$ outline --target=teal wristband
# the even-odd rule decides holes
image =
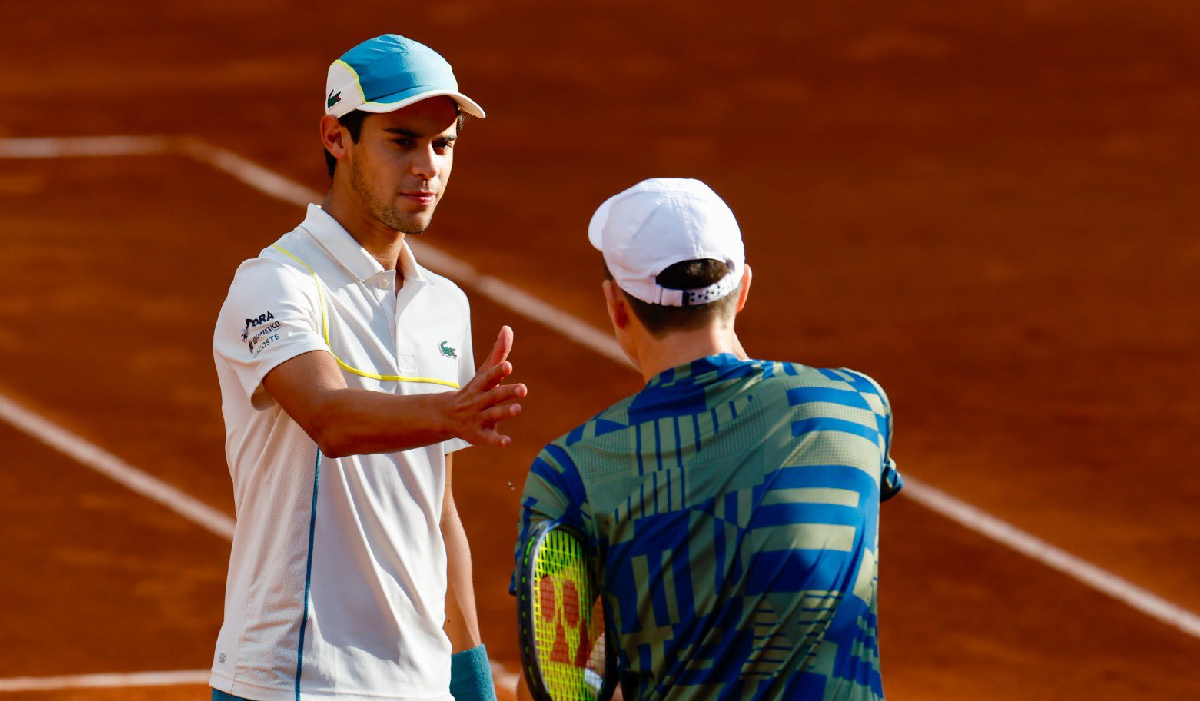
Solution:
[[[480,645],[474,648],[453,654],[451,660],[451,671],[450,692],[456,701],[496,701],[495,688],[485,646]]]

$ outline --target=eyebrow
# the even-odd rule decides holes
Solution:
[[[391,127],[383,129],[386,133],[405,136],[416,139],[423,138],[444,139],[453,140],[457,138],[457,134],[437,134],[430,137],[425,137],[421,134],[411,130],[400,127]]]

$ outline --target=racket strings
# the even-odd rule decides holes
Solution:
[[[596,701],[600,696],[605,669],[604,620],[602,605],[589,570],[587,554],[578,539],[563,531],[550,530],[535,557],[532,584],[535,651],[546,690],[553,701]]]

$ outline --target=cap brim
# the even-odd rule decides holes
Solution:
[[[420,101],[434,97],[443,96],[449,97],[455,101],[464,112],[476,118],[486,118],[486,113],[476,102],[459,92],[441,89],[427,89],[417,88],[400,92],[358,105],[355,109],[371,113],[385,113],[397,110]]]

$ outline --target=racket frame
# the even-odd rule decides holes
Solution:
[[[597,696],[597,701],[610,701],[616,688],[617,677],[616,650],[612,637],[608,634],[611,622],[601,589],[598,585],[594,554],[589,541],[579,529],[554,520],[537,523],[531,531],[522,559],[517,591],[518,604],[517,611],[520,656],[523,671],[531,693],[535,701],[555,701],[545,686],[542,669],[536,655],[535,627],[533,621],[535,615],[532,598],[534,554],[538,552],[549,534],[555,529],[562,530],[578,540],[586,554],[588,576],[601,604],[605,627],[603,638],[605,661],[605,667],[602,684]]]

